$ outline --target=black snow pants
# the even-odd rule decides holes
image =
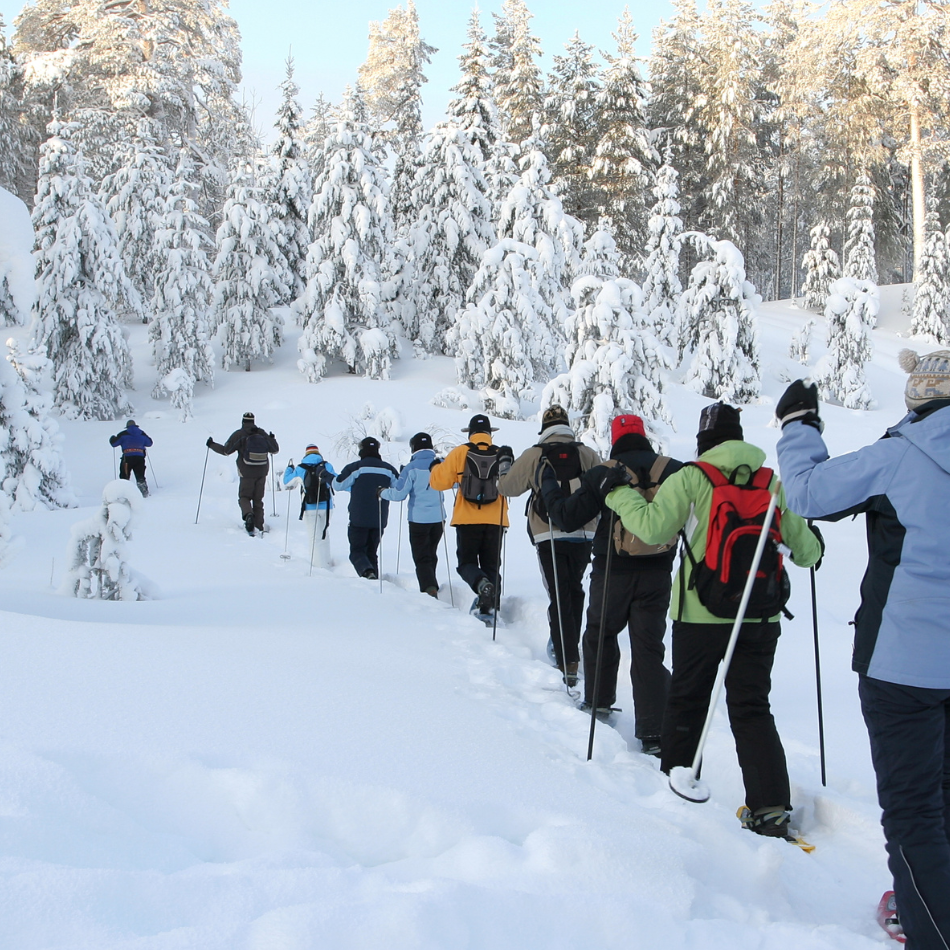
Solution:
[[[381,533],[378,527],[366,527],[349,524],[348,529],[348,537],[350,549],[349,558],[358,575],[362,577],[370,570],[379,577],[378,550],[381,538]]]
[[[443,535],[444,527],[442,522],[426,523],[409,522],[409,542],[420,591],[425,592],[433,588],[438,589],[439,585],[436,574],[436,570],[438,562],[438,547]]]
[[[147,497],[148,493],[146,478],[146,460],[144,456],[140,455],[123,455],[120,463],[119,472],[120,478],[124,480],[130,480],[130,476],[134,474],[135,480],[143,495]]]
[[[552,558],[552,542],[546,539],[535,544],[545,587],[549,600],[548,616],[550,636],[558,665],[563,670],[564,659],[562,655],[561,630],[558,614],[559,609],[563,623],[564,649],[568,663],[579,663],[579,646],[585,598],[583,577],[590,560],[592,542],[555,539]]]
[[[458,565],[457,572],[473,591],[477,593],[478,583],[483,577],[487,577],[495,585],[496,604],[500,595],[500,545],[503,528],[497,524],[460,524],[456,526],[457,554]]]

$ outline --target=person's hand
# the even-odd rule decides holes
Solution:
[[[499,447],[498,459],[499,469],[499,475],[505,475],[510,469],[514,460],[513,450],[510,446],[504,445]]]
[[[782,428],[791,421],[799,421],[812,426],[822,433],[824,425],[818,413],[818,388],[814,382],[807,386],[803,380],[797,380],[789,385],[776,406],[775,414]]]
[[[436,457],[431,462],[429,466],[430,473],[434,467],[443,463],[443,459]]]
[[[820,546],[820,555],[818,561],[813,566],[815,570],[818,570],[821,566],[826,549],[826,545],[822,534],[816,525],[809,523],[808,527],[818,541]]]
[[[613,489],[623,485],[629,485],[633,479],[626,467],[619,464],[615,466],[602,465],[593,467],[590,471],[593,475],[593,486],[603,502]]]
[[[213,437],[209,436],[206,442],[206,446],[209,448],[212,446],[213,442]]]
[[[377,499],[381,499],[384,488],[385,487],[381,486],[376,489]]]
[[[268,434],[270,439],[275,439],[275,436],[273,432],[269,432]]]

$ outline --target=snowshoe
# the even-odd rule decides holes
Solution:
[[[594,714],[598,720],[605,722],[609,720],[613,715],[622,711],[619,707],[609,706],[595,708]],[[591,704],[585,700],[580,702],[577,706],[579,710],[589,715],[591,711]]]
[[[496,619],[494,610],[483,611],[481,608],[480,598],[476,597],[470,609],[470,614],[482,622],[488,627],[502,626],[500,621]]]
[[[477,598],[478,609],[481,614],[488,614],[493,612],[496,608],[495,597],[495,585],[487,578],[483,577],[478,583]]]
[[[784,809],[762,810],[754,814],[747,806],[743,805],[736,811],[743,828],[763,836],[783,839],[809,853],[815,850],[815,846],[809,843],[796,831],[790,827],[790,813]]]
[[[547,643],[546,652],[547,656],[552,665],[556,667],[558,666],[554,644],[552,639],[550,637]]]
[[[249,514],[244,520],[244,526],[246,531],[249,536],[254,537],[255,533],[255,530],[253,522],[253,517]]]
[[[883,930],[894,940],[900,943],[906,943],[906,937],[899,921],[894,892],[890,890],[883,894],[877,909],[876,918]]]

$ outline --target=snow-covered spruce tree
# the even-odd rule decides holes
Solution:
[[[42,386],[42,377],[50,372],[50,361],[38,351],[23,354],[12,340],[7,342],[9,352],[5,360],[0,361],[0,454],[4,467],[2,490],[11,500],[14,508],[21,511],[32,511],[38,506],[53,509],[73,506],[75,502],[61,454],[62,437],[57,423],[51,415],[52,397]]]
[[[288,270],[288,297],[282,303],[288,303],[302,293],[306,285],[306,255],[311,240],[307,216],[313,193],[312,173],[306,157],[306,148],[301,129],[302,110],[297,99],[299,90],[293,78],[294,72],[293,60],[289,56],[286,65],[286,76],[281,86],[282,97],[275,124],[278,135],[271,151],[272,161],[264,187],[265,198],[268,204],[278,246],[286,262]]]
[[[480,150],[462,129],[449,124],[437,126],[426,138],[412,203],[418,208],[418,217],[409,234],[415,263],[411,291],[414,305],[409,309],[413,317],[406,334],[426,352],[444,352],[446,331],[455,324],[484,252],[495,240],[492,213]]]
[[[808,365],[812,333],[815,326],[815,321],[814,317],[810,317],[794,333],[790,342],[789,351],[789,357],[795,359],[803,365]]]
[[[172,390],[164,384],[168,375],[180,370],[194,383],[202,380],[213,386],[214,357],[210,341],[210,308],[214,287],[208,255],[213,246],[207,235],[207,221],[199,215],[194,197],[193,168],[188,151],[182,150],[171,193],[156,235],[157,276],[152,304],[153,320],[148,332],[159,377],[151,396],[157,399],[170,392],[173,406],[185,410],[181,402],[184,397],[179,374],[174,377],[179,384]]]
[[[873,219],[874,193],[870,177],[866,171],[862,171],[857,178],[850,195],[850,203],[847,215],[847,238],[844,249],[845,258],[843,276],[860,281],[870,281],[877,284],[877,272],[875,254],[875,243]]]
[[[3,18],[0,13],[0,142],[4,143],[0,151],[0,186],[15,194],[19,193],[21,185],[31,178],[28,167],[33,157],[32,141],[30,135],[31,130],[24,120],[28,109],[23,100],[24,92],[23,87],[24,69],[17,61],[7,43]]]
[[[822,399],[838,401],[848,409],[869,409],[872,403],[866,380],[864,368],[873,355],[869,331],[876,323],[879,306],[879,290],[873,281],[843,277],[831,285],[825,309],[827,324],[827,352],[816,367],[815,376]]]
[[[641,75],[635,53],[636,34],[629,11],[625,11],[613,36],[617,43],[617,54],[611,56],[596,103],[597,137],[591,169],[592,184],[599,191],[600,211],[614,222],[620,249],[628,268],[633,267],[646,240],[642,222],[646,219],[647,191],[659,159],[646,126],[647,87]]]
[[[940,228],[936,213],[930,212],[927,218],[927,237],[919,265],[919,278],[917,282],[910,333],[924,337],[932,342],[942,345],[950,344],[950,260],[948,256],[946,236]]]
[[[374,378],[388,378],[390,365],[397,351],[389,314],[385,305],[383,283],[393,231],[388,201],[388,183],[385,169],[373,145],[360,89],[347,88],[338,126],[326,141],[323,175],[316,185],[308,220],[314,239],[307,256],[308,280],[306,291],[292,306],[305,327],[297,345],[301,355],[297,365],[312,383],[325,376],[328,360],[341,358],[353,372],[360,371]]]
[[[714,240],[694,233],[689,236],[708,257],[695,265],[690,275],[689,285],[682,295],[677,310],[677,323],[682,331],[680,352],[692,348],[693,356],[684,381],[687,387],[710,398],[720,398],[735,404],[749,403],[760,394],[759,358],[755,326],[756,308],[762,300],[746,277],[742,254],[731,242]]]
[[[233,363],[250,372],[252,359],[271,360],[274,349],[282,344],[282,318],[271,310],[285,297],[287,275],[282,270],[284,259],[276,243],[273,223],[250,168],[245,166],[234,171],[216,237],[217,253],[213,269],[215,284],[213,300],[214,322],[218,325],[222,347],[222,366],[227,371]]]
[[[152,121],[143,117],[138,123],[134,136],[125,144],[117,170],[105,178],[100,189],[100,196],[115,224],[119,242],[119,252],[125,264],[127,273],[145,305],[144,319],[147,323],[150,316],[148,310],[154,293],[157,270],[155,233],[164,214],[172,183],[172,173],[166,153],[157,143]]]
[[[654,325],[655,331],[664,342],[674,344],[677,337],[675,315],[682,288],[679,276],[680,253],[682,244],[683,224],[679,214],[680,210],[677,172],[667,160],[659,170],[653,190],[656,200],[648,221],[648,235],[645,253],[644,306]]]
[[[22,201],[0,185],[0,326],[24,325],[33,306],[36,292],[32,251],[35,239],[28,209]]]
[[[132,481],[116,479],[104,486],[101,509],[94,516],[73,526],[67,555],[69,566],[63,584],[63,593],[78,598],[118,601],[133,601],[149,599],[147,582],[132,572],[126,560],[126,543],[131,540],[134,515],[143,505],[142,495]]]
[[[541,117],[544,96],[543,79],[538,62],[541,56],[540,40],[530,32],[530,22],[533,17],[523,0],[504,0],[501,14],[494,14],[496,32],[489,45],[492,53],[493,81],[493,94],[500,118],[502,135],[509,141],[519,145],[534,134],[535,123]]]
[[[519,161],[522,149],[517,145],[499,137],[493,144],[485,166],[485,175],[489,190],[488,195],[493,211],[493,220],[496,225],[500,219],[502,205],[520,178]]]
[[[305,150],[304,154],[310,171],[311,188],[313,182],[322,175],[324,149],[326,140],[335,124],[333,107],[320,92],[311,110],[311,115],[302,132],[302,138]]]
[[[32,329],[33,338],[53,363],[54,404],[69,414],[86,419],[112,420],[132,410],[124,391],[132,386],[132,364],[128,345],[116,321],[115,309],[123,301],[129,310],[142,312],[138,294],[125,273],[114,225],[84,171],[82,155],[71,143],[72,126],[54,120],[49,127],[50,137],[42,147],[38,187],[33,215],[39,292]]]
[[[447,107],[448,121],[463,131],[471,143],[479,149],[482,163],[487,162],[499,133],[497,110],[492,95],[492,81],[488,71],[489,59],[486,36],[481,26],[479,13],[476,8],[471,14],[467,34],[468,42],[463,45],[463,54],[459,56],[461,76],[459,81],[452,89],[456,96]]]
[[[801,292],[804,298],[802,306],[806,309],[823,311],[831,284],[841,277],[840,263],[837,254],[830,246],[830,230],[826,222],[822,220],[810,230],[811,244],[809,251],[805,253],[802,262],[805,277]]]

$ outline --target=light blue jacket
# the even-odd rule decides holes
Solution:
[[[324,460],[321,454],[311,453],[306,455],[296,467],[287,466],[283,476],[283,483],[285,487],[292,487],[295,480],[302,493],[306,470],[300,466],[305,464],[316,465]],[[321,499],[319,504],[308,504],[304,506],[305,510],[325,510],[334,507],[331,493],[327,491],[325,500],[321,490]],[[336,472],[328,461],[325,468],[329,474],[336,476]]]
[[[436,455],[433,449],[421,449],[414,453],[391,488],[382,490],[381,497],[386,500],[396,502],[409,497],[408,521],[415,523],[429,523],[444,522],[446,517],[441,492],[430,487],[429,480],[429,468]]]
[[[833,520],[860,512],[866,513],[869,561],[861,587],[861,605],[855,617],[854,670],[894,684],[941,689],[950,689],[950,503],[950,406],[922,415],[912,411],[880,440],[857,451],[831,459],[818,429],[798,421],[786,424],[777,448],[788,506],[800,516]]]

